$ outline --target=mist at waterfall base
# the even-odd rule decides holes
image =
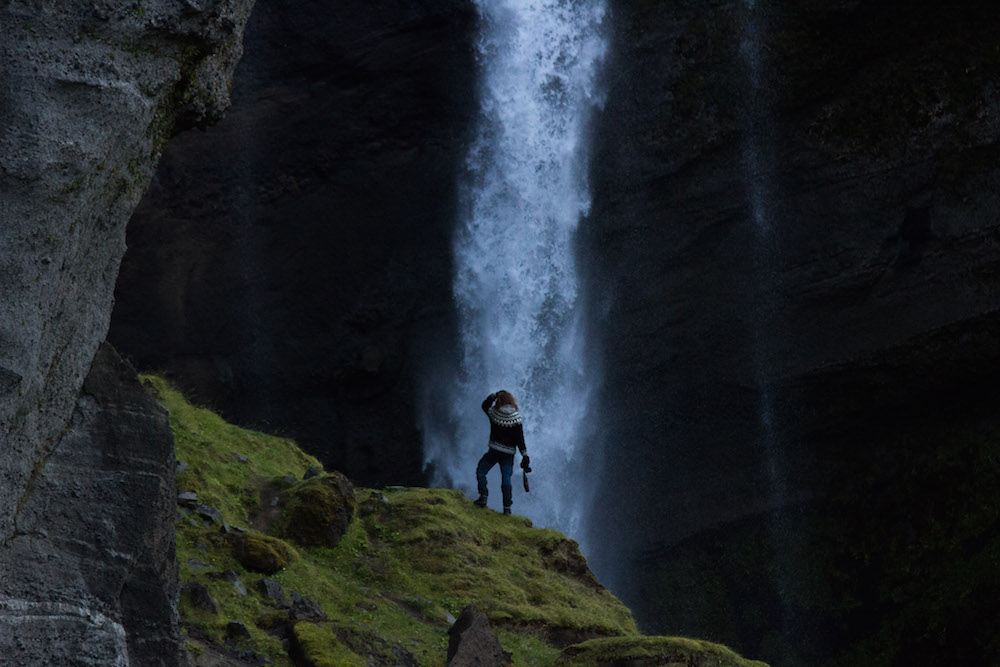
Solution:
[[[487,448],[490,423],[479,407],[487,395],[505,388],[515,396],[523,418],[527,451],[532,460],[531,493],[521,491],[520,472],[515,472],[513,510],[540,526],[556,528],[582,541],[593,491],[595,432],[591,406],[600,385],[599,360],[588,340],[588,322],[575,255],[574,234],[590,207],[587,136],[590,118],[602,102],[597,84],[599,66],[607,49],[602,27],[606,10],[601,0],[549,0],[544,2],[480,0],[477,5],[480,28],[478,45],[480,116],[468,153],[465,176],[459,186],[462,206],[453,241],[454,285],[458,348],[447,363],[425,370],[422,418],[425,462],[433,484],[458,488],[471,497],[476,497],[476,464]],[[501,508],[499,468],[489,474],[489,507]]]

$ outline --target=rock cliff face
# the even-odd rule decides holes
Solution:
[[[173,521],[175,509],[173,440],[166,413],[140,386],[134,370],[108,345],[100,348],[82,389],[69,427],[48,455],[16,514],[14,532],[6,539],[0,552],[3,587],[0,591],[0,627],[4,659],[9,664],[181,665],[182,647],[176,609],[178,574],[174,551]]]
[[[418,483],[423,479],[419,433],[414,425],[413,365],[420,352],[415,340],[450,336],[450,241],[456,178],[464,152],[464,138],[474,102],[472,40],[475,15],[470,4],[458,0],[420,4],[395,0],[307,3],[285,0],[258,7],[247,30],[247,54],[236,73],[233,111],[214,129],[180,135],[166,151],[160,170],[131,224],[110,339],[141,368],[169,371],[195,398],[217,407],[231,420],[294,436],[325,463],[364,483]]]
[[[587,244],[595,299],[607,313],[607,428],[615,463],[607,468],[599,527],[631,526],[634,506],[653,504],[662,511],[645,517],[641,531],[626,530],[607,554],[597,554],[596,569],[627,552],[648,554],[629,581],[609,582],[636,609],[645,627],[721,637],[776,664],[817,664],[865,633],[893,603],[865,596],[863,555],[835,575],[856,583],[859,602],[848,615],[837,596],[781,600],[811,558],[861,537],[849,523],[876,508],[870,496],[849,497],[904,461],[925,472],[935,462],[914,459],[912,448],[944,446],[957,429],[989,432],[991,381],[1000,367],[999,199],[1000,57],[994,43],[999,18],[976,2],[959,3],[946,17],[929,4],[782,0],[758,4],[752,13],[740,2],[618,3],[615,56],[593,178],[596,188]],[[715,590],[734,579],[772,589],[758,600],[787,646],[815,652],[798,658],[747,644],[767,636],[762,624],[742,638],[734,634],[754,623],[731,595],[710,614],[662,601],[647,587],[657,580],[655,563],[671,562],[674,546],[701,536],[704,559],[684,560],[706,576],[686,579],[698,590]],[[755,540],[774,541],[779,573],[740,569],[745,540],[747,522],[756,522]],[[822,530],[796,533],[781,523],[804,511],[827,522]],[[690,568],[677,567],[661,599],[675,601]],[[898,512],[884,517],[888,525],[908,520]],[[962,559],[955,553],[938,566],[952,568]],[[920,504],[923,496],[910,488],[909,503]]]
[[[116,446],[113,425],[86,443],[68,429],[76,405],[77,421],[106,420],[94,402],[77,396],[109,324],[114,286],[124,247],[124,227],[150,178],[161,149],[176,127],[204,124],[216,118],[226,106],[228,78],[241,52],[240,36],[252,2],[222,1],[197,3],[162,0],[126,5],[111,2],[65,3],[38,0],[0,5],[0,38],[3,67],[0,71],[0,358],[0,559],[4,563],[1,595],[4,647],[19,639],[10,626],[37,628],[21,647],[34,662],[66,662],[76,657],[62,649],[83,648],[71,638],[74,632],[105,628],[94,650],[117,661],[128,660],[134,627],[122,619],[141,601],[100,604],[85,596],[91,585],[117,584],[122,600],[143,591],[122,572],[138,554],[111,539],[130,540],[137,523],[116,523],[130,515],[132,502],[156,506],[154,492],[116,498],[124,512],[100,519],[99,544],[73,538],[81,528],[68,515],[56,529],[47,524],[51,507],[68,508],[82,488],[67,491],[70,461],[57,470],[48,467],[67,451]],[[50,569],[36,559],[22,581],[14,574],[18,558],[47,551],[46,539],[63,553]],[[109,474],[128,478],[130,462],[95,461],[94,484]],[[100,497],[93,497],[95,516],[101,512]],[[117,491],[130,492],[129,482],[122,481]],[[104,576],[98,562],[116,573]],[[155,641],[136,655],[155,650]],[[133,479],[142,480],[145,472],[136,470]]]

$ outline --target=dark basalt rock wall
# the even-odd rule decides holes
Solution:
[[[335,3],[270,2],[258,7],[247,30],[247,54],[236,73],[233,111],[214,129],[182,135],[167,149],[158,174],[129,226],[129,252],[123,265],[110,338],[139,367],[166,371],[195,398],[219,408],[230,420],[293,436],[328,465],[364,483],[419,483],[423,478],[419,433],[414,424],[413,360],[421,354],[417,341],[450,336],[450,234],[454,217],[456,173],[462,166],[465,134],[475,102],[472,46],[475,16],[470,4],[459,1],[424,3],[367,0]]]
[[[69,427],[44,461],[14,517],[15,530],[0,548],[0,643],[6,665],[75,664],[128,665],[186,665],[176,610],[178,577],[173,528],[175,508],[173,439],[165,410],[144,392],[134,372],[108,344],[100,348],[82,389]]]
[[[0,91],[0,307],[0,438],[6,450],[0,456],[0,539],[9,535],[11,517],[36,467],[63,430],[95,352],[107,331],[116,276],[124,249],[125,224],[148,183],[162,148],[175,128],[207,123],[218,117],[228,104],[227,83],[241,52],[241,30],[253,3],[236,0],[205,2],[201,8],[171,0],[154,0],[140,7],[104,2],[85,4],[17,2],[0,5]]]
[[[760,89],[748,84],[749,12],[738,2],[618,3],[614,18],[616,47],[595,164],[594,209],[586,229],[595,303],[605,309],[607,450],[614,453],[603,477],[597,527],[608,550],[594,554],[596,571],[612,571],[625,553],[636,559],[610,586],[635,608],[646,630],[715,637],[774,664],[820,664],[880,623],[878,616],[919,601],[889,603],[861,592],[880,583],[858,552],[826,574],[860,595],[849,613],[839,596],[824,597],[830,580],[809,596],[781,598],[790,583],[774,573],[746,567],[768,561],[733,556],[754,549],[773,552],[791,580],[811,558],[875,533],[873,526],[855,531],[852,522],[877,510],[869,495],[888,460],[905,461],[926,474],[935,457],[914,457],[912,449],[956,439],[956,449],[974,433],[989,433],[993,380],[1000,367],[1000,197],[1000,91],[995,84],[1000,68],[996,39],[1000,16],[978,2],[962,2],[943,13],[933,3],[780,1],[758,4]],[[718,591],[737,579],[745,586],[720,596],[712,613],[672,603],[684,589]],[[828,522],[797,544],[783,522],[804,512]],[[752,184],[758,183],[771,232],[761,234],[753,221]],[[895,484],[912,508],[924,502],[915,485]],[[957,475],[970,479],[974,459],[956,455]],[[963,560],[959,548],[936,565],[945,571]],[[919,633],[932,631],[932,622],[909,626],[915,647]],[[752,175],[746,164],[750,145],[761,157]],[[886,531],[902,515],[886,514]],[[746,535],[775,544],[747,544]]]
[[[182,660],[174,607],[176,596],[172,528],[172,440],[163,412],[139,392],[134,373],[123,369],[108,351],[97,352],[107,332],[116,277],[125,246],[125,224],[149,181],[162,148],[175,129],[212,122],[228,106],[228,80],[241,52],[241,34],[253,2],[233,0],[64,3],[36,1],[0,3],[0,442],[0,660],[7,664],[179,664]]]

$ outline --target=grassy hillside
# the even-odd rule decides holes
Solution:
[[[292,507],[322,485],[347,484],[341,476],[324,474],[302,482],[310,466],[321,471],[320,462],[300,451],[292,441],[234,427],[210,411],[193,407],[162,379],[146,375],[145,386],[169,410],[178,460],[186,465],[177,475],[177,490],[183,495],[177,526],[177,550],[184,587],[179,609],[195,663],[272,661],[276,665],[445,665],[449,627],[467,604],[474,603],[486,613],[503,646],[517,665],[554,665],[566,646],[600,638],[620,638],[583,643],[561,657],[560,664],[612,664],[608,656],[618,655],[622,661],[645,657],[653,664],[697,664],[711,656],[718,665],[752,665],[722,647],[690,641],[640,637],[630,611],[596,581],[574,541],[553,530],[533,528],[528,519],[477,508],[458,491],[420,488],[348,489],[356,506],[348,507],[349,523],[337,546],[317,546],[308,525],[291,526],[281,507]],[[325,617],[319,617],[313,604],[289,618],[288,602],[295,593],[320,606]],[[313,515],[305,514],[291,523],[311,523]],[[272,579],[270,593],[261,586]]]

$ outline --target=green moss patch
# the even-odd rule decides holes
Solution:
[[[243,534],[234,534],[230,536],[229,541],[232,546],[232,552],[237,561],[247,570],[270,575],[281,571],[300,559],[295,549],[283,541],[277,538],[253,532]]]
[[[316,667],[367,667],[364,659],[349,649],[345,644],[341,642],[331,625],[327,624],[299,623],[294,628],[295,637],[304,659]]]
[[[655,636],[651,637],[628,637],[591,640],[571,646],[564,650],[556,662],[557,665],[567,665],[613,667],[642,667],[660,665],[676,667],[767,667],[765,663],[744,659],[726,647],[702,640],[674,637]]]
[[[336,472],[300,482],[280,494],[281,510],[271,527],[273,533],[305,546],[316,546],[337,547],[353,518],[356,504],[353,487],[344,475]]]

